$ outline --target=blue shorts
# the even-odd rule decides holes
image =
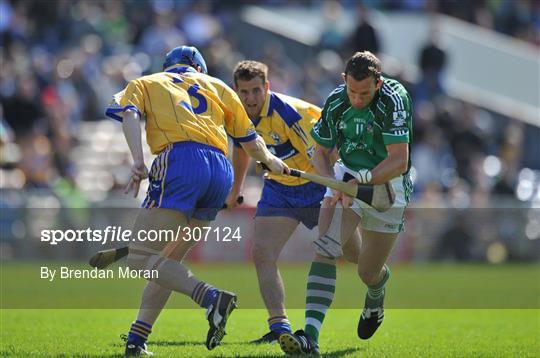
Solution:
[[[325,194],[326,188],[318,184],[310,182],[296,186],[290,186],[281,184],[273,180],[266,179],[264,182],[261,198],[257,206],[256,216],[280,216],[289,217],[303,223],[307,228],[311,229],[317,225],[321,202]]]
[[[206,221],[214,220],[218,212],[223,206],[232,185],[233,175],[232,168],[227,158],[219,149],[198,142],[177,142],[169,146],[156,157],[152,165],[149,175],[150,183],[145,200],[142,204],[142,208],[164,208],[177,210],[185,214],[189,219],[193,218]]]

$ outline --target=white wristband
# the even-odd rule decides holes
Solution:
[[[370,170],[366,169],[362,169],[355,173],[355,177],[358,181],[358,182],[362,184],[366,184],[370,182],[372,178],[372,174]]]

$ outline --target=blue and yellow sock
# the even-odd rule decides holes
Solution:
[[[291,333],[291,328],[290,323],[286,315],[279,315],[277,316],[273,316],[268,319],[268,321],[269,329],[274,332],[279,333],[284,333],[286,332]]]
[[[136,320],[131,326],[128,336],[128,343],[138,345],[136,346],[141,346],[146,343],[149,335],[151,333],[152,325],[139,320]]]
[[[215,302],[220,291],[210,285],[203,282],[199,282],[196,286],[193,291],[191,297],[198,305],[204,308],[208,308],[212,304]]]

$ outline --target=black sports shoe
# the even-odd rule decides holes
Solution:
[[[127,341],[127,335],[123,334],[119,337],[126,342],[126,350],[124,353],[124,357],[129,357],[148,356],[152,356],[155,354],[151,352],[150,352],[146,346],[146,342],[145,344],[144,342],[142,346]]]
[[[369,308],[365,307],[363,310],[358,323],[357,334],[360,339],[369,339],[376,331],[381,324],[384,318],[384,309],[382,305],[380,307],[374,308]]]
[[[274,344],[278,342],[280,335],[280,333],[274,331],[270,331],[264,335],[260,338],[252,341],[249,343],[256,344],[263,344],[267,343]]]
[[[125,335],[121,335],[120,338],[126,342],[126,346],[124,355],[125,357],[142,356],[144,355],[149,356],[153,356],[153,353],[147,350],[147,346],[148,345],[144,344],[141,346],[127,341],[127,336]]]
[[[143,346],[136,345],[132,343],[127,343],[126,346],[125,353],[125,357],[140,356],[145,356],[143,355],[149,356],[153,356],[153,353],[147,350],[147,348],[146,344],[141,345]]]
[[[290,355],[320,355],[317,343],[309,336],[302,330],[297,330],[294,334],[286,332],[281,334],[279,338],[280,347],[285,354]]]
[[[225,329],[226,323],[229,316],[234,309],[237,308],[237,297],[232,293],[225,291],[220,291],[214,304],[210,305],[207,309],[206,313],[206,317],[209,322],[210,327],[207,335],[206,346],[208,350],[211,350],[221,343],[221,341],[226,334]]]

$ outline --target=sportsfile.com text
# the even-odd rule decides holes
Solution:
[[[240,227],[199,227],[178,226],[176,230],[166,229],[139,230],[135,233],[129,229],[124,229],[120,226],[108,226],[104,229],[74,229],[62,230],[46,229],[41,231],[40,242],[47,242],[51,245],[56,245],[61,242],[100,242],[103,246],[108,242],[143,242],[147,241],[152,242],[168,242],[180,240],[189,241],[207,241],[214,240],[220,242],[230,242],[234,241],[239,242],[242,238]]]

